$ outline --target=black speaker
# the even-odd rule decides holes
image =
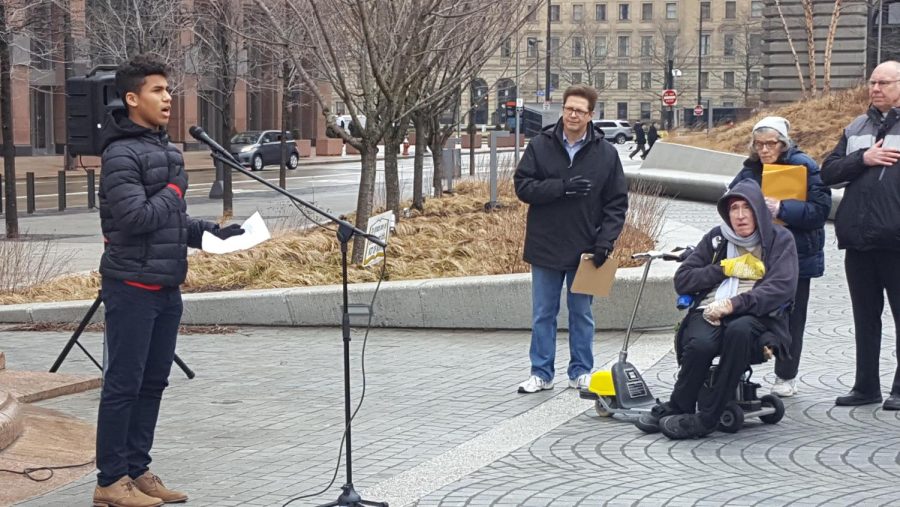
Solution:
[[[66,115],[69,153],[74,156],[79,155],[101,155],[101,133],[107,121],[111,121],[112,112],[125,107],[115,88],[115,66],[100,66],[91,70],[88,75],[69,78],[66,82]]]

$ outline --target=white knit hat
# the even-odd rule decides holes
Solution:
[[[770,128],[776,130],[779,134],[785,138],[789,138],[788,131],[789,133],[790,124],[788,120],[782,117],[774,116],[768,116],[759,121],[753,128],[754,132],[761,128]]]

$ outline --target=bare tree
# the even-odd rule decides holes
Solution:
[[[358,0],[325,4],[311,0],[293,0],[289,5],[295,13],[289,21],[303,25],[296,39],[289,37],[271,9],[273,0],[255,0],[256,5],[265,11],[273,26],[280,27],[281,42],[287,44],[305,85],[312,92],[327,115],[329,125],[349,144],[361,152],[362,164],[355,226],[365,228],[372,209],[375,180],[375,165],[379,142],[391,126],[411,115],[413,111],[433,104],[461,86],[468,74],[458,76],[430,94],[411,93],[422,76],[432,71],[433,52],[460,51],[488,35],[468,30],[464,38],[461,34],[475,19],[500,20],[521,9],[519,2],[508,0],[486,3],[473,1],[425,0]],[[354,135],[336,127],[329,101],[318,89],[316,78],[329,82],[334,93],[345,105],[356,128]],[[470,60],[481,65],[498,48],[502,37],[487,40],[496,42],[480,46],[484,53],[474,55]],[[353,262],[362,261],[362,238],[355,238]],[[443,20],[454,20],[456,30],[446,31],[434,29]],[[298,53],[308,56],[308,65],[300,65]]]
[[[840,15],[842,7],[842,0],[835,0],[825,44],[823,65],[824,69],[823,88],[823,93],[829,93],[831,88],[831,74],[832,54],[834,42],[837,30],[837,25]]]
[[[589,24],[582,22],[565,38],[565,43],[561,43],[560,53],[554,60],[556,69],[561,79],[573,84],[577,82],[583,83],[593,87],[599,91],[608,88],[612,80],[605,78],[608,67],[608,51],[611,39],[607,33],[599,33]],[[568,64],[564,64],[563,54],[568,54]]]
[[[818,93],[816,52],[817,52],[815,32],[815,8],[813,0],[799,0],[803,12],[802,27],[807,40],[807,47],[806,62],[808,71],[806,75],[802,72],[800,59],[793,41],[792,30],[785,16],[783,5],[784,0],[775,0],[775,5],[792,54],[802,93],[804,97],[816,96]],[[830,91],[831,83],[831,58],[834,41],[841,12],[844,6],[842,0],[833,0],[831,13],[824,47],[823,70],[823,91]],[[808,78],[809,86],[805,83]]]
[[[692,61],[696,60],[696,47],[688,41],[689,37],[682,37],[680,29],[672,27],[662,22],[657,22],[653,40],[646,55],[642,53],[640,58],[646,62],[649,69],[653,69],[650,74],[650,84],[649,88],[642,86],[642,93],[656,101],[662,101],[662,90],[666,88],[667,82],[666,77],[669,71],[669,59],[673,62],[673,69],[687,68]],[[693,83],[684,78],[675,85],[678,98],[693,87]]]

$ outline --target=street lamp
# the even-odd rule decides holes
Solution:
[[[539,59],[539,55],[538,44],[542,42],[540,39],[529,39],[528,42],[529,49],[534,48],[535,66],[535,78],[536,102],[539,101],[540,95],[540,89],[541,91],[539,80],[540,72],[538,66]]]

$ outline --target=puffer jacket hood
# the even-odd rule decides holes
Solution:
[[[168,142],[168,138],[165,130],[154,131],[146,127],[141,126],[133,122],[128,116],[126,110],[114,110],[111,114],[106,116],[103,127],[101,131],[101,152],[106,149],[109,145],[115,141],[128,138],[135,138],[144,136],[155,137],[161,140],[164,144]]]
[[[760,186],[753,180],[742,180],[720,198],[717,204],[718,211],[724,222],[730,226],[728,203],[731,199],[736,197],[747,201],[753,211],[760,237],[760,242],[763,248],[763,256],[765,257],[767,249],[771,247],[774,237],[772,219],[765,202]]]

